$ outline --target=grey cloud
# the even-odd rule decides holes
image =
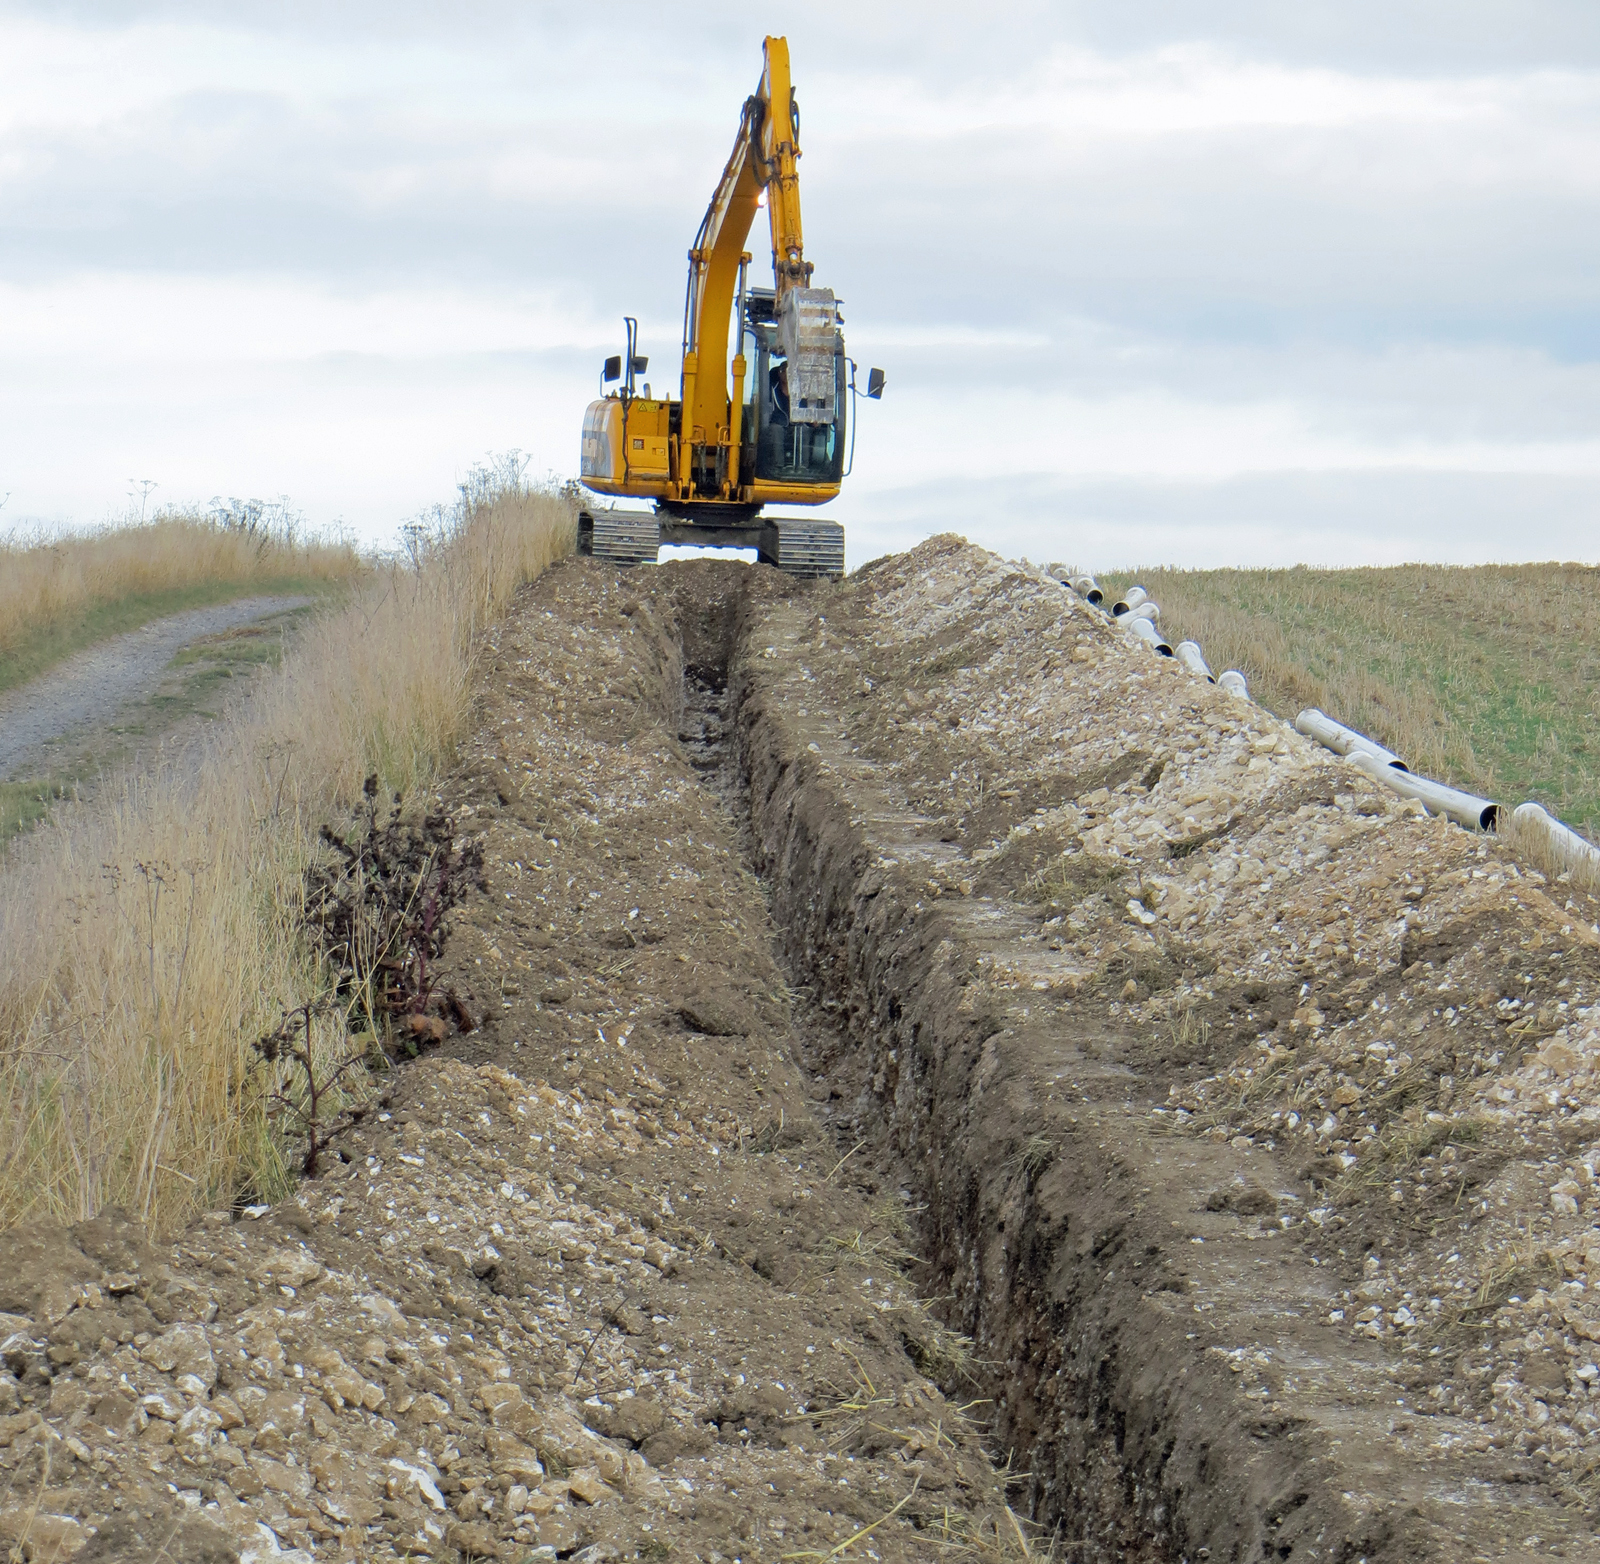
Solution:
[[[1327,334],[1370,345],[1396,338],[1522,341],[1574,358],[1599,351],[1600,209],[1595,190],[1541,184],[1534,147],[1510,175],[1474,186],[1445,176],[1457,152],[1442,135],[1369,129],[1193,132],[1082,145],[1013,131],[981,130],[940,144],[863,136],[837,121],[816,133],[807,167],[808,229],[820,267],[849,292],[857,313],[888,321],[1057,329],[1084,315],[1142,329],[1249,343]],[[14,132],[3,147],[21,173],[7,178],[0,230],[13,276],[84,266],[290,272],[351,281],[428,277],[525,282],[535,275],[616,297],[631,274],[637,308],[670,312],[676,287],[655,281],[680,255],[725,152],[724,134],[692,120],[661,127],[642,148],[635,128],[539,119],[410,121],[395,103],[304,106],[287,95],[190,95],[89,136]],[[543,167],[565,175],[520,181],[515,171]]]
[[[871,55],[887,63],[940,68],[952,80],[1007,79],[1030,53],[1066,39],[1115,53],[1143,52],[1191,39],[1229,47],[1253,56],[1367,71],[1450,72],[1593,63],[1600,59],[1600,14],[1585,0],[1327,0],[1285,6],[1280,0],[1215,0],[1201,8],[1189,0],[1145,0],[1113,7],[1098,0],[1014,1],[984,11],[976,28],[971,6],[934,0],[911,11],[899,4],[862,5],[814,0],[803,15],[763,19],[735,0],[700,5],[695,14],[694,45],[701,58],[739,57],[765,22],[843,54]],[[235,0],[226,13],[229,25],[272,33],[324,38],[378,37],[452,41],[471,31],[498,36],[510,46],[528,37],[572,40],[594,28],[594,13],[552,0],[480,0],[447,8],[420,0]],[[214,24],[219,14],[213,0],[13,0],[3,10],[106,27],[153,19]],[[597,62],[616,61],[682,36],[684,13],[642,0],[613,0],[606,13],[604,45],[586,46]]]
[[[1424,343],[1400,344],[1372,354],[1329,339],[1298,339],[1272,345],[1203,341],[1151,332],[1138,334],[1075,323],[1039,344],[899,345],[865,330],[853,338],[853,347],[892,367],[895,394],[937,397],[953,386],[970,396],[1017,394],[1065,397],[1088,403],[1158,390],[1196,406],[1224,408],[1288,402],[1323,434],[1348,436],[1380,450],[1410,441],[1475,442],[1582,441],[1593,437],[1600,400],[1600,364],[1564,365],[1533,349],[1487,351]]]
[[[852,564],[942,530],[956,531],[1036,560],[1062,559],[1091,570],[1170,564],[1191,567],[1234,562],[1343,565],[1417,558],[1447,562],[1570,559],[1594,562],[1600,527],[1600,478],[1380,471],[1250,474],[1212,483],[1129,480],[1068,482],[1032,477],[996,484],[942,482],[874,495],[852,533]],[[1218,557],[1218,539],[1228,539],[1234,549]]]
[[[1200,336],[1262,341],[1309,332],[1344,334],[1369,343],[1395,337],[1536,340],[1554,350],[1593,352],[1600,291],[1600,207],[1594,190],[1568,191],[1509,181],[1474,190],[1440,181],[1452,155],[1449,146],[1417,147],[1369,132],[1272,131],[1178,134],[1082,151],[1009,133],[989,132],[941,148],[934,178],[926,148],[907,142],[853,147],[827,142],[837,172],[811,206],[867,260],[863,288],[874,313],[909,304],[901,318],[1042,325],[1081,315]],[[1364,166],[1387,162],[1385,180],[1361,177]]]

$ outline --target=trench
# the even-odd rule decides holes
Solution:
[[[852,1167],[902,1194],[913,1219],[906,1276],[936,1318],[971,1342],[974,1383],[956,1384],[918,1361],[953,1399],[987,1402],[989,1452],[1041,1552],[1078,1563],[1360,1564],[1525,1556],[1524,1537],[1560,1556],[1588,1526],[1580,1511],[1497,1458],[1413,1424],[1396,1356],[1337,1331],[1345,1251],[1275,1213],[1297,1174],[1215,1138],[1175,1132],[1156,1114],[1184,1061],[1179,1043],[1121,1021],[1102,990],[1049,979],[1069,962],[1040,940],[1039,916],[1000,880],[944,895],[939,884],[975,864],[854,736],[849,711],[872,622],[851,618],[850,587],[797,586],[769,571],[719,567],[657,577],[663,634],[679,648],[662,670],[661,700],[688,759],[734,821],[739,852],[763,889],[778,964],[794,994],[791,1053],[809,1081],[812,1108]],[[965,643],[938,646],[940,657],[968,656]]]
[[[895,1097],[883,1064],[897,1054],[900,1024],[915,1005],[901,985],[918,977],[866,942],[851,905],[859,853],[847,854],[843,872],[808,826],[788,813],[772,776],[792,770],[754,688],[743,652],[758,602],[720,582],[702,599],[677,598],[681,686],[665,693],[681,752],[729,816],[746,865],[762,888],[776,931],[778,960],[794,996],[793,1046],[810,1087],[812,1108],[844,1157],[865,1154],[857,1168],[898,1193],[916,1219],[915,1260],[907,1276],[937,1318],[975,1344],[974,1356],[956,1371],[917,1361],[954,1403],[969,1405],[987,1426],[989,1451],[1040,1554],[1081,1564],[1176,1564],[1188,1555],[1151,1480],[1129,1456],[1125,1415],[1114,1404],[1106,1365],[1085,1354],[1088,1373],[1064,1395],[1061,1373],[1034,1375],[1012,1373],[1019,1342],[1036,1362],[1059,1362],[1059,1341],[1074,1325],[1029,1283],[995,1289],[981,1277],[990,1204],[972,1170],[953,1180],[905,1148],[905,1137],[882,1102]],[[911,1115],[926,1120],[959,1118],[965,1094],[959,1072],[929,1083]],[[1018,1223],[1030,1248],[1050,1239],[1049,1201],[1026,1198]],[[962,1023],[969,1067],[981,1051],[987,1022]],[[1194,1558],[1219,1557],[1201,1542]]]

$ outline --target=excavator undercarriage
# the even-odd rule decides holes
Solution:
[[[743,525],[691,521],[644,512],[596,509],[579,512],[578,552],[621,567],[656,562],[660,544],[757,549],[759,561],[801,578],[838,578],[844,573],[844,531],[839,523],[816,517],[755,517]]]

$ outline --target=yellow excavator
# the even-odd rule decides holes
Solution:
[[[744,105],[735,145],[690,250],[679,399],[651,397],[635,318],[625,316],[626,352],[604,361],[601,396],[588,406],[583,425],[580,478],[596,494],[654,500],[654,511],[585,508],[579,518],[579,552],[624,565],[655,561],[660,543],[757,549],[759,559],[800,577],[836,577],[843,574],[844,540],[840,524],[820,518],[762,516],[767,504],[820,505],[836,497],[848,472],[846,404],[855,397],[855,365],[845,357],[839,302],[831,290],[812,286],[813,265],[804,257],[798,172],[800,120],[785,38],[767,37],[761,83]],[[752,287],[746,240],[761,206],[769,211],[774,287]],[[885,375],[872,368],[864,395],[880,398]]]

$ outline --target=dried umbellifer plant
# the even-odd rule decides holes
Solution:
[[[321,1154],[336,1134],[360,1117],[362,1110],[346,1102],[340,1084],[346,1076],[368,1062],[369,1050],[358,1047],[335,1062],[320,1057],[315,1045],[313,1023],[317,1015],[338,1010],[332,1000],[324,998],[287,1011],[280,1026],[254,1043],[256,1055],[272,1074],[266,1109],[269,1119],[287,1117],[307,1140],[300,1173],[307,1178],[316,1177]],[[330,1117],[326,1111],[330,1094],[335,1094],[340,1108]]]
[[[342,834],[325,825],[319,836],[329,852],[306,872],[306,924],[334,971],[334,996],[347,1007],[353,1030],[365,1029],[413,1054],[419,1041],[441,1038],[445,1019],[464,1031],[473,1029],[471,1013],[453,990],[439,999],[437,1026],[417,1025],[435,1002],[436,968],[451,931],[450,915],[471,890],[484,888],[481,844],[457,844],[452,820],[442,812],[407,818],[398,792],[386,810],[379,805],[377,776],[368,776],[350,828]]]

